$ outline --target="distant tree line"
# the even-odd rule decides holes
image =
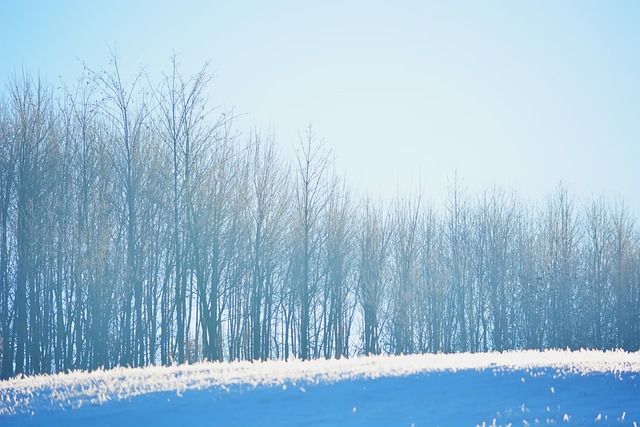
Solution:
[[[1,377],[71,370],[238,359],[328,358],[379,353],[459,352],[519,349],[584,348],[639,350],[640,344],[640,238],[633,214],[623,205],[598,198],[579,206],[562,185],[540,206],[524,205],[516,195],[496,188],[470,198],[455,179],[440,210],[418,196],[398,197],[388,205],[353,193],[335,174],[330,154],[310,128],[299,137],[296,160],[288,163],[279,152],[272,135],[256,131],[244,136],[233,132],[232,115],[212,108],[207,97],[211,77],[205,69],[187,79],[173,60],[170,72],[154,83],[142,73],[124,81],[114,57],[108,70],[88,70],[73,88],[52,89],[40,79],[25,73],[13,76],[0,97],[0,355]]]

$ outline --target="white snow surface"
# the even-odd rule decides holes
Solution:
[[[94,425],[116,425],[123,420],[108,422],[111,408],[116,408],[120,418],[125,407],[146,409],[168,424],[170,420],[157,412],[163,410],[193,414],[205,406],[219,422],[210,425],[245,425],[255,410],[268,415],[272,410],[279,415],[268,422],[255,413],[259,424],[299,425],[318,425],[370,424],[379,418],[382,425],[435,425],[438,418],[470,410],[461,426],[473,419],[475,425],[573,424],[584,425],[584,420],[592,420],[593,424],[640,425],[640,352],[582,350],[578,351],[546,350],[497,353],[427,354],[399,356],[374,356],[335,360],[202,363],[164,367],[127,368],[35,376],[0,381],[0,426],[7,422],[16,425],[83,425],[89,420],[101,419],[106,422]],[[394,407],[395,389],[421,400],[412,403],[405,398]],[[203,425],[208,416],[200,414],[190,422],[187,414],[187,425]],[[452,385],[451,398],[439,401],[438,393]],[[333,417],[333,409],[347,405],[348,413]],[[179,407],[171,406],[189,392]],[[139,425],[134,418],[124,417],[134,425]],[[90,412],[71,414],[92,407]],[[233,399],[233,405],[225,404],[225,399]],[[228,409],[215,410],[216,404]],[[511,397],[527,401],[508,401]],[[448,425],[458,425],[454,418]],[[305,412],[296,417],[296,410]],[[541,413],[531,413],[530,407]]]

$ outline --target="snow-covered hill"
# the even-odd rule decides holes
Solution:
[[[493,425],[527,425],[544,424],[587,425],[640,425],[640,353],[585,351],[526,351],[503,353],[437,355],[381,356],[339,360],[208,363],[168,367],[153,367],[39,376],[0,382],[0,425],[222,425]]]

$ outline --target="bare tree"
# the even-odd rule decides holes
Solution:
[[[415,296],[418,292],[419,280],[418,262],[419,258],[420,223],[422,216],[421,196],[414,200],[396,200],[393,210],[393,232],[392,245],[390,250],[391,264],[391,277],[389,295],[391,307],[390,314],[390,324],[391,350],[397,354],[404,354],[416,352],[415,331],[417,324],[418,308],[415,302]]]
[[[447,322],[448,318],[447,290],[444,265],[444,240],[441,220],[432,206],[428,206],[425,210],[421,220],[419,244],[419,289],[416,296],[418,301],[418,335],[417,352],[442,352],[444,336],[450,331],[450,326]]]
[[[126,365],[144,365],[142,348],[143,338],[143,292],[140,274],[139,225],[139,208],[142,189],[143,159],[145,152],[145,125],[149,112],[144,93],[139,85],[143,73],[137,73],[130,85],[123,80],[116,54],[112,53],[110,60],[112,70],[89,71],[98,87],[102,91],[105,101],[102,105],[104,112],[111,122],[114,144],[111,154],[114,167],[120,179],[124,198],[124,216],[126,224],[126,276],[123,291],[125,296],[122,302],[121,345],[121,364]]]
[[[549,313],[547,317],[549,337],[549,345],[554,348],[564,348],[572,346],[574,333],[572,316],[577,272],[576,259],[578,238],[578,223],[575,217],[573,202],[569,196],[567,189],[560,185],[554,198],[549,199],[546,213],[543,234],[545,240],[544,255],[544,277],[548,287],[547,300]]]
[[[349,337],[356,303],[354,294],[356,286],[354,278],[354,231],[355,225],[352,219],[353,206],[346,185],[340,187],[332,184],[326,214],[324,256],[325,271],[322,289],[322,345],[322,353],[325,358],[347,356],[349,349]]]
[[[251,345],[251,358],[255,360],[266,359],[270,356],[270,338],[272,333],[275,303],[274,298],[277,263],[282,260],[282,250],[288,198],[287,178],[277,152],[273,135],[262,136],[255,130],[251,136],[249,149],[248,170],[251,177],[249,198],[246,202],[253,230],[251,240],[252,273],[249,306]]]
[[[451,351],[454,347],[461,351],[469,351],[469,342],[468,338],[469,322],[467,315],[467,306],[474,303],[470,301],[469,282],[469,271],[468,265],[469,257],[469,232],[468,227],[469,215],[467,202],[456,176],[449,189],[446,207],[445,231],[447,243],[449,276],[452,293],[456,305],[453,309],[455,331],[449,331],[444,346],[444,351]],[[457,345],[452,341],[457,338]]]
[[[514,197],[509,199],[502,193],[494,189],[491,194],[486,194],[480,208],[483,212],[481,224],[484,234],[481,238],[486,240],[486,257],[484,266],[488,296],[488,308],[491,314],[492,349],[502,351],[512,346],[513,337],[510,328],[512,321],[512,310],[515,304],[511,297],[515,294],[514,279],[511,274],[514,271],[511,258],[512,254],[511,249],[512,243],[515,238],[515,222],[517,214]],[[481,305],[475,317],[481,318],[485,307]]]
[[[640,331],[638,309],[640,301],[640,257],[637,231],[634,232],[635,222],[624,203],[619,202],[612,211],[611,216],[614,247],[612,260],[613,266],[612,281],[616,304],[615,311],[615,317],[617,337],[617,346],[627,350],[636,350],[640,342]]]
[[[14,302],[15,354],[15,374],[39,372],[39,350],[38,305],[38,295],[35,281],[37,273],[35,251],[38,240],[36,225],[39,220],[38,215],[43,212],[40,205],[42,200],[41,193],[44,176],[43,170],[46,154],[46,145],[52,125],[50,94],[40,77],[36,80],[25,74],[21,78],[14,76],[10,86],[11,108],[14,126],[12,143],[16,146],[15,185],[16,209],[17,213],[16,232],[17,265],[15,298]]]
[[[0,238],[0,324],[2,328],[2,365],[0,378],[9,378],[13,373],[13,336],[12,331],[14,330],[12,310],[14,304],[11,304],[14,285],[10,279],[15,276],[10,267],[10,248],[13,235],[9,229],[13,229],[14,193],[18,152],[18,147],[9,113],[11,106],[3,97],[0,106],[0,224],[2,228]]]
[[[173,55],[171,74],[165,75],[160,89],[155,92],[159,115],[158,120],[161,140],[165,142],[168,149],[172,167],[170,176],[173,214],[172,230],[175,309],[177,329],[176,333],[177,359],[182,364],[185,360],[187,291],[188,263],[189,251],[194,250],[194,200],[200,177],[211,165],[208,157],[211,146],[217,142],[212,130],[204,124],[209,112],[206,102],[205,91],[211,79],[206,65],[196,74],[186,81],[178,69],[177,57]],[[163,295],[161,349],[163,365],[171,360],[168,332],[170,317],[167,298],[168,291],[164,288]],[[202,264],[198,264],[200,282],[204,281]],[[212,326],[207,313],[203,312],[206,326]],[[199,289],[204,290],[206,283],[198,283]],[[207,336],[207,343],[214,338]]]
[[[323,148],[322,144],[317,142],[310,124],[304,138],[300,136],[300,150],[297,155],[297,179],[295,187],[298,236],[300,248],[300,267],[297,289],[299,293],[300,309],[300,357],[304,360],[311,358],[309,341],[310,327],[310,312],[314,294],[318,289],[317,271],[314,267],[318,256],[320,243],[318,230],[320,226],[320,221],[329,200],[329,184],[326,177],[330,163],[329,155]]]
[[[359,220],[360,224],[358,236],[359,241],[358,254],[358,293],[363,319],[363,350],[365,354],[379,354],[381,350],[380,344],[382,313],[385,296],[386,270],[390,240],[390,226],[385,218],[381,207],[375,205],[368,199],[364,204],[364,211]]]

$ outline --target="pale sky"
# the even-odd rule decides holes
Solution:
[[[193,74],[208,60],[215,74],[210,101],[240,114],[235,129],[246,133],[251,126],[272,129],[285,154],[292,152],[299,134],[310,122],[336,158],[338,173],[346,177],[351,188],[388,198],[398,191],[407,194],[421,182],[424,193],[436,203],[442,200],[448,181],[457,172],[473,197],[491,185],[517,190],[523,200],[540,201],[562,181],[580,201],[594,194],[624,199],[638,216],[640,210],[640,1],[448,1],[444,2],[306,1],[59,1],[4,1],[0,7],[0,81],[5,81],[15,68],[42,74],[50,83],[71,82],[83,71],[79,59],[96,68],[107,67],[110,46],[117,49],[123,69],[130,74],[143,64],[152,77],[169,70],[171,52],[176,51],[185,74]]]

